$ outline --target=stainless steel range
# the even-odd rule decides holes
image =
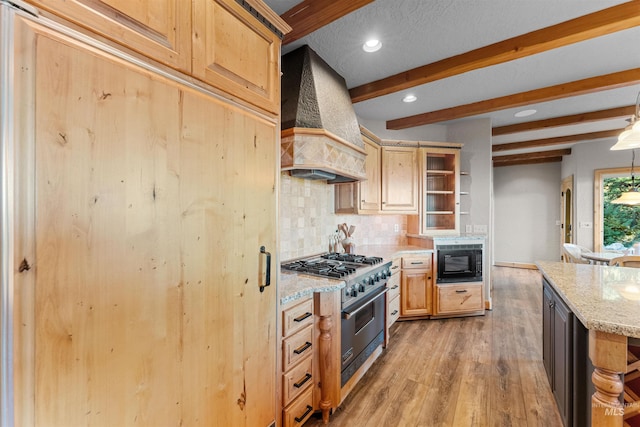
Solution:
[[[377,347],[384,342],[384,336],[386,308],[384,295],[387,291],[386,284],[388,279],[391,275],[391,262],[383,262],[383,258],[349,254],[328,253],[320,256],[295,261],[283,264],[281,269],[307,274],[345,281],[346,285],[341,294],[341,308],[342,312],[341,327],[341,386],[343,386],[364,363]]]

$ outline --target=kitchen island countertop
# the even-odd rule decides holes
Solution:
[[[536,263],[543,275],[564,301],[587,329],[629,337],[640,338],[640,268],[614,267],[596,265],[541,261]]]
[[[345,280],[318,277],[285,271],[283,270],[280,275],[279,287],[280,303],[285,304],[316,292],[329,292],[338,291],[346,286]],[[424,253],[431,252],[434,250],[412,245],[361,245],[356,247],[356,253],[361,255],[382,257],[386,262],[397,256],[404,254],[415,253]]]

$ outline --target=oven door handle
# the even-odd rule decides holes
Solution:
[[[367,306],[367,305],[375,300],[389,291],[389,289],[385,287],[380,291],[373,294],[361,303],[354,309],[342,310],[342,317],[345,319],[349,319]]]

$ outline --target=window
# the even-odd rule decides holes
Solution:
[[[596,214],[594,221],[594,245],[596,251],[609,250],[625,250],[632,247],[640,241],[640,207],[620,205],[609,203],[623,192],[629,190],[631,186],[630,168],[596,170],[594,180],[594,210]]]

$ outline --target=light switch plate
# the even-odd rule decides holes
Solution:
[[[465,229],[466,233],[472,233],[472,225],[468,224],[469,225],[466,225]]]
[[[485,225],[474,225],[473,228],[473,232],[476,233],[487,233],[487,226]]]

